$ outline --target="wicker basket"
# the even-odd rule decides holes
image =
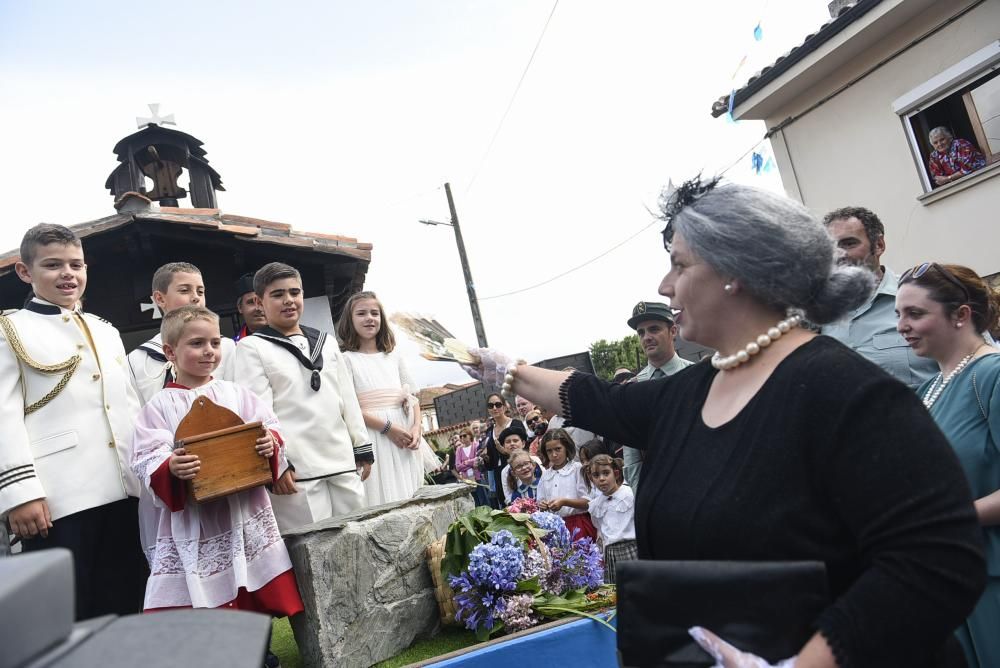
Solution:
[[[451,587],[441,576],[441,564],[444,557],[447,536],[443,536],[429,545],[426,552],[434,588],[435,598],[438,604],[439,612],[442,625],[452,625],[456,623],[455,616],[457,609]]]

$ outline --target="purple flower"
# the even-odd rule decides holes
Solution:
[[[603,569],[602,558],[596,544],[588,537],[573,542],[568,548],[556,547],[551,549],[552,568],[542,583],[543,589],[548,593],[561,594],[572,589],[593,589],[603,584]]]
[[[563,519],[557,514],[545,511],[542,511],[531,514],[531,520],[539,527],[549,532],[542,539],[548,547],[568,547],[571,542],[571,537]]]
[[[514,590],[523,568],[524,558],[524,550],[509,531],[501,530],[494,535],[490,543],[477,545],[470,554],[468,573],[473,582],[492,590],[505,592]]]

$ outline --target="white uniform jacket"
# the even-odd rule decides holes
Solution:
[[[0,333],[0,511],[0,516],[29,501],[45,497],[53,520],[139,494],[139,484],[128,466],[134,422],[140,406],[127,378],[124,348],[118,331],[103,319],[89,314],[82,315],[93,346],[72,311],[35,298],[8,318],[27,357],[41,365],[56,365],[78,355],[81,361],[63,389],[50,402],[25,416],[25,408],[39,401],[56,387],[64,373],[41,373],[20,362],[2,329]]]
[[[174,379],[172,366],[163,353],[161,335],[158,333],[151,339],[143,343],[128,354],[127,360],[130,383],[138,396],[140,405],[144,406],[153,396]],[[222,337],[221,342],[222,360],[214,377],[232,382],[236,343],[227,337]]]
[[[240,340],[236,354],[234,381],[253,391],[272,408],[281,424],[286,456],[298,480],[313,480],[356,471],[358,462],[375,460],[352,379],[335,339],[316,329],[302,326],[302,330],[311,345],[308,357],[288,338],[268,326]]]

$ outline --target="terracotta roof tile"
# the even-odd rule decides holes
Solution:
[[[367,263],[371,261],[372,244],[359,242],[352,237],[331,234],[294,231],[288,224],[229,214],[221,214],[219,209],[167,207],[160,207],[128,213],[121,213],[111,216],[70,226],[82,239],[125,225],[153,222],[177,224],[204,230],[236,235],[249,241],[311,249],[320,252],[346,256],[361,260]],[[15,248],[0,255],[0,275],[8,273],[19,259],[19,250]],[[362,276],[367,270],[366,265],[359,268]]]

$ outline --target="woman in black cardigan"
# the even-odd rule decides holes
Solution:
[[[515,363],[509,369],[484,350],[485,375],[506,373],[505,389],[562,414],[569,423],[645,449],[644,482],[637,497],[635,521],[640,559],[770,561],[813,560],[825,562],[833,601],[813,623],[816,631],[796,656],[795,667],[944,665],[944,648],[955,627],[968,615],[985,583],[983,548],[967,482],[948,444],[912,391],[842,345],[799,326],[801,317],[819,325],[836,320],[863,303],[873,287],[873,277],[863,268],[837,264],[833,244],[820,223],[799,203],[750,187],[693,181],[664,199],[664,241],[672,260],[659,292],[671,300],[683,338],[720,351],[715,357],[662,380],[617,386],[584,374],[555,372]],[[728,649],[722,665],[741,666],[747,657]]]

